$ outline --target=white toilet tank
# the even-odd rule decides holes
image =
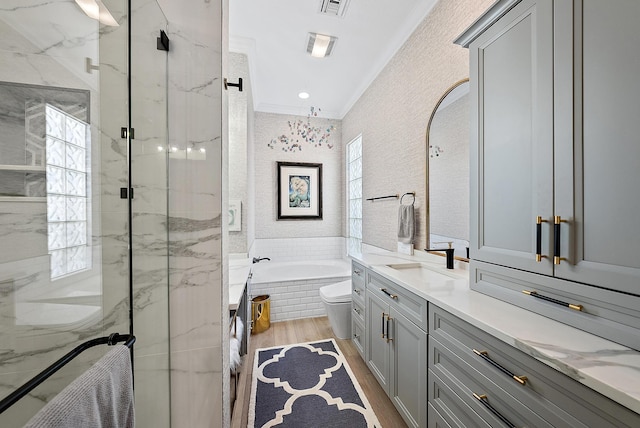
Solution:
[[[332,329],[336,337],[340,339],[347,339],[351,338],[351,280],[348,280],[321,287],[319,290],[320,297],[326,310]]]

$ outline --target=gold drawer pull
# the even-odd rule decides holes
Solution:
[[[517,427],[513,424],[496,409],[488,402],[488,398],[486,394],[479,395],[473,392],[473,397],[477,400],[495,416],[499,419],[510,428],[515,428]]]
[[[390,338],[389,335],[389,324],[392,319],[389,315],[387,315],[386,322],[387,331],[386,338],[387,343],[394,340],[392,339],[394,338]]]
[[[520,384],[525,385],[528,378],[525,376],[517,376],[507,369],[503,367],[499,364],[490,358],[487,351],[479,351],[473,348],[473,352],[487,362],[499,370],[503,373],[510,377]]]
[[[561,218],[561,216],[554,216],[554,256],[553,261],[554,265],[559,265],[563,261],[567,259],[562,257],[561,256],[561,239],[560,235],[561,231],[561,223],[568,223],[568,221]]]
[[[547,258],[547,256],[542,254],[542,224],[549,221],[544,219],[540,216],[536,216],[536,261],[541,262],[543,258]]]
[[[573,304],[562,301],[557,299],[542,295],[538,294],[536,291],[522,290],[523,293],[539,299],[543,300],[578,311],[583,311],[583,306],[579,304]]]
[[[379,290],[388,296],[393,299],[397,299],[398,297],[399,296],[390,293],[384,288],[382,288]]]

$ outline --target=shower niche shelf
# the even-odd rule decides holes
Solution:
[[[0,187],[0,202],[46,202],[46,171],[44,166],[34,165],[0,165],[0,181],[3,183]]]

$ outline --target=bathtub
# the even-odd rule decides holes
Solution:
[[[351,265],[347,260],[341,259],[328,259],[330,260],[281,262],[262,261],[252,265],[252,285],[273,282],[308,280],[338,277],[351,277]]]
[[[326,315],[324,308],[320,299],[318,290],[322,286],[346,280],[351,278],[351,266],[350,261],[343,259],[329,259],[324,260],[281,262],[262,261],[251,266],[252,274],[249,292],[252,297],[265,294],[270,296],[271,321],[280,321],[303,318],[317,317]]]

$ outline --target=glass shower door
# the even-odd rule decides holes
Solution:
[[[136,419],[140,426],[170,426],[167,231],[167,53],[156,49],[156,39],[168,24],[155,0],[103,0],[96,15],[73,0],[46,2],[31,0],[3,0],[0,11],[0,127],[0,399],[82,342],[116,332],[127,334],[132,329],[137,338],[134,355],[136,406]],[[109,350],[105,347],[91,348],[0,416],[0,427],[21,427],[52,397]]]
[[[133,302],[133,328],[137,338],[135,353],[136,395],[136,420],[143,426],[170,427],[169,348],[169,303],[167,197],[168,157],[170,153],[167,144],[167,51],[159,49],[158,39],[163,31],[167,32],[167,21],[155,0],[131,0],[131,126],[133,130],[130,141],[132,199],[131,204],[131,231]]]
[[[0,396],[4,396],[85,340],[116,332],[129,333],[129,266],[127,262],[129,225],[127,202],[119,200],[119,189],[129,170],[125,141],[120,138],[119,129],[127,124],[127,1],[104,1],[107,9],[96,19],[92,18],[74,1],[3,0],[0,10],[0,127],[0,331]],[[0,416],[0,427],[22,426],[46,402],[106,351],[99,347],[87,352]]]

